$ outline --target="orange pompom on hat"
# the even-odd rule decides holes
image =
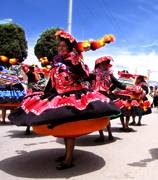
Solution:
[[[9,61],[10,64],[13,65],[14,65],[18,62],[16,58],[11,58]]]
[[[1,57],[0,55],[0,60],[4,61],[2,62],[7,62],[8,61],[8,57],[2,55]]]
[[[105,57],[101,57],[96,60],[95,65],[95,67],[96,69],[99,65],[100,64],[105,61],[107,61],[109,63],[108,68],[111,68],[112,66],[110,63],[110,61],[114,61],[112,57],[110,56],[103,56]]]
[[[113,35],[105,35],[103,39],[100,39],[96,41],[92,40],[94,39],[90,39],[88,40],[83,42],[79,42],[77,43],[75,39],[76,38],[73,38],[70,34],[65,32],[66,31],[60,30],[55,33],[56,38],[65,39],[65,40],[69,40],[70,44],[74,45],[74,49],[75,47],[76,49],[79,53],[80,55],[80,53],[85,51],[85,52],[89,50],[95,50],[100,48],[104,46],[105,46],[106,43],[114,42],[115,39],[114,39]]]
[[[112,35],[107,36],[109,35],[105,35],[103,39],[98,39],[100,40],[95,41],[92,43],[91,44],[91,49],[94,50],[99,49],[101,47],[105,46],[106,43],[114,42],[115,40],[114,36]]]

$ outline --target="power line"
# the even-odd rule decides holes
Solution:
[[[129,43],[129,42],[122,31],[118,24],[113,16],[111,12],[105,3],[104,0],[102,0],[106,8],[110,14],[116,25],[119,30],[118,33],[120,30],[121,34],[119,33],[126,41],[128,46],[132,51],[133,52],[134,52]],[[116,28],[112,21],[110,20],[114,27]],[[106,12],[104,11],[106,14],[108,16]],[[98,2],[98,3],[99,3],[100,2]],[[101,7],[102,9],[102,6]],[[109,17],[109,19],[110,19],[110,18]],[[98,1],[98,0],[97,0],[97,1]]]
[[[88,7],[83,1],[84,0],[81,0],[82,2],[90,12],[93,16],[98,22],[106,32],[106,33],[110,34],[109,33],[107,30],[98,19]]]
[[[83,18],[83,29],[82,36],[82,40],[84,40],[84,23],[85,17],[85,13],[84,11]]]
[[[81,0],[82,2],[90,12],[93,16],[98,22],[106,32],[106,33],[110,34],[108,31],[102,24],[98,19],[88,7],[83,1],[84,0]],[[117,42],[116,43],[118,47],[120,47],[121,50],[126,53]]]

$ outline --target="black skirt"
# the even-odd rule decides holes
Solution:
[[[45,94],[41,96],[37,95],[30,97],[28,97],[22,102],[20,107],[15,110],[9,115],[8,119],[14,124],[21,126],[36,126],[48,124],[51,128],[68,122],[72,122],[82,120],[87,120],[94,119],[102,117],[118,117],[121,113],[120,109],[114,102],[104,95],[98,92],[94,92],[89,89],[83,89],[75,91],[70,91],[62,94],[58,94],[54,88],[52,91]]]

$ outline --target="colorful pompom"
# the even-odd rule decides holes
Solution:
[[[41,61],[46,60],[47,60],[47,57],[41,57],[39,60]]]
[[[7,62],[8,61],[8,57],[4,56],[0,56],[0,60],[4,61],[2,62]]]
[[[11,58],[9,61],[9,62],[11,65],[15,65],[17,63],[17,59],[15,58]]]
[[[103,39],[98,39],[100,40],[94,41],[91,45],[91,49],[94,50],[99,49],[101,47],[105,46],[106,43],[114,42],[115,39],[114,39],[113,35],[108,35],[110,36],[106,35],[105,35]]]
[[[47,60],[42,60],[42,64],[44,65],[49,63],[49,61]]]
[[[56,32],[55,35],[57,39],[60,37],[66,39],[70,39],[68,40],[72,43],[76,41],[75,38],[73,38],[70,34],[65,32],[66,31],[60,30]]]
[[[87,41],[77,43],[77,48],[79,52],[87,51],[90,50],[91,45],[94,41],[91,39],[90,39]]]

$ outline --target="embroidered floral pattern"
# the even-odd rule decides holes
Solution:
[[[50,101],[47,99],[42,100],[38,97],[40,96],[35,96],[31,98],[26,98],[28,99],[24,100],[21,106],[23,110],[27,113],[29,112],[33,112],[34,114],[39,115],[43,112],[48,109],[54,109],[65,106],[71,106],[75,107],[79,110],[83,110],[86,109],[87,105],[92,102],[96,101],[100,101],[109,103],[110,101],[111,100],[107,97],[99,93],[89,92],[88,91],[86,95],[82,94],[81,97],[81,99],[76,99],[76,96],[73,94],[72,93],[69,97],[65,96],[61,96],[59,95],[54,98]]]

